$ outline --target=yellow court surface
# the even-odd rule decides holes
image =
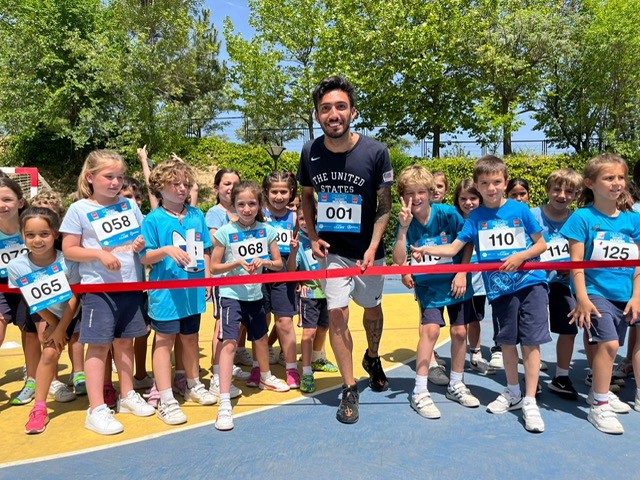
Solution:
[[[63,454],[78,450],[97,448],[121,442],[178,430],[215,421],[218,406],[203,406],[193,403],[183,403],[182,407],[189,420],[185,425],[174,427],[168,426],[155,416],[143,418],[118,413],[117,418],[124,424],[125,432],[114,436],[101,436],[84,428],[84,420],[88,404],[87,396],[83,396],[70,403],[48,402],[50,421],[45,432],[38,435],[26,435],[23,430],[33,403],[22,406],[13,406],[9,403],[12,396],[18,393],[23,385],[22,368],[24,360],[20,344],[20,331],[12,324],[8,329],[4,347],[0,349],[0,427],[6,447],[0,454],[0,463],[17,462],[39,457]],[[383,301],[385,324],[380,350],[385,369],[391,369],[394,364],[405,363],[414,356],[418,338],[418,307],[411,294],[385,294]],[[297,390],[280,394],[246,387],[245,382],[236,380],[234,384],[243,390],[243,395],[234,401],[234,415],[293,401],[303,395]],[[213,320],[210,305],[203,317],[200,332],[201,376],[207,388],[211,377],[210,366]],[[350,325],[354,341],[354,367],[356,377],[367,375],[360,364],[366,346],[366,338],[362,323],[362,309],[352,303]],[[340,374],[316,372],[317,393],[341,384]],[[60,363],[60,380],[66,382],[70,373],[70,364],[68,356],[64,351]],[[272,365],[273,372],[280,378],[284,378],[284,366]],[[448,329],[442,329],[440,341],[445,341],[448,335]],[[334,360],[330,347],[327,345],[329,359]],[[299,340],[302,329],[296,328]],[[150,372],[151,364],[150,357],[147,364]],[[182,404],[183,400],[178,394],[177,398]]]

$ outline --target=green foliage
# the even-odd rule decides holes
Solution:
[[[212,173],[221,168],[235,168],[243,179],[254,179],[261,182],[266,175],[274,170],[273,160],[263,146],[250,144],[240,144],[227,142],[211,137],[199,140],[192,150],[182,158],[199,169],[211,169]],[[299,159],[299,153],[284,151],[278,162],[278,170],[296,172]]]

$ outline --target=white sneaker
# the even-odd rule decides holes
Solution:
[[[234,427],[233,417],[232,410],[227,408],[220,408],[215,422],[215,427],[217,430],[224,431],[232,430]]]
[[[264,380],[262,378],[260,381],[259,388],[265,390],[269,390],[277,392],[286,392],[290,390],[289,385],[285,382],[279,379],[273,375]]]
[[[209,392],[217,398],[221,397],[220,396],[220,390],[219,381],[214,382],[212,379],[210,386]],[[230,398],[236,398],[242,395],[242,390],[237,387],[232,383],[230,389]]]
[[[444,367],[439,365],[435,365],[437,366],[430,367],[428,371],[428,380],[434,384],[443,386],[449,384],[449,379],[445,371]]]
[[[489,365],[495,369],[503,369],[504,367],[503,360],[502,351],[495,351],[491,353],[491,359],[489,363]]]
[[[103,404],[103,408],[99,408],[91,412],[91,408],[88,409],[85,420],[85,428],[86,428],[102,435],[110,435],[120,433],[124,431],[124,427],[114,416],[114,412]]]
[[[234,363],[238,365],[252,366],[253,362],[253,359],[251,354],[246,348],[242,350],[238,348],[234,355]]]
[[[541,416],[539,408],[536,403],[530,403],[526,404],[523,404],[522,408],[523,412],[523,418],[525,422],[525,429],[530,432],[539,433],[544,432],[544,422]]]
[[[232,373],[233,378],[240,380],[246,380],[250,377],[250,373],[243,370],[238,366],[233,364],[233,368]]]
[[[441,417],[441,413],[433,401],[429,392],[429,391],[418,394],[412,394],[410,401],[411,407],[418,413],[422,416],[429,419],[437,419]]]
[[[155,412],[155,408],[149,404],[134,390],[131,390],[125,398],[119,398],[117,408],[118,413],[131,413],[137,416],[144,417],[153,415]]]
[[[274,350],[272,346],[270,346],[268,347],[269,357],[269,363],[270,365],[274,365],[277,364],[277,361]]]
[[[58,402],[63,403],[72,401],[76,399],[76,394],[68,389],[66,385],[62,382],[56,379],[54,379],[51,383],[48,393],[48,398],[53,399]]]
[[[503,414],[509,411],[520,409],[522,408],[523,400],[522,396],[517,397],[512,394],[508,388],[505,388],[503,392],[492,402],[488,404],[487,411],[494,414]]]
[[[613,392],[609,391],[608,394],[608,400],[612,410],[617,414],[624,414],[628,413],[632,409],[630,405],[620,400]],[[592,407],[594,402],[593,397],[593,389],[590,389],[587,399],[587,403]]]
[[[626,357],[617,364],[615,366],[612,373],[612,377],[616,379],[623,379],[627,377],[633,373],[633,369],[632,362],[628,361]]]
[[[605,433],[614,434],[623,434],[624,430],[610,404],[604,404],[602,405],[592,406],[590,407],[587,419],[592,424],[599,430]]]
[[[198,383],[198,384],[191,388],[186,388],[184,396],[185,401],[190,401],[204,405],[212,405],[216,403],[217,399],[215,395],[208,391],[202,383]]]
[[[483,375],[494,375],[497,371],[481,356],[483,355],[479,354],[472,354],[470,361],[470,365],[471,369],[478,372]]]
[[[187,417],[182,410],[177,400],[173,399],[164,404],[161,400],[158,404],[157,412],[157,416],[168,425],[178,425],[187,422]]]
[[[448,385],[446,394],[446,398],[453,400],[457,402],[466,407],[473,408],[478,407],[480,404],[479,400],[472,394],[466,385],[462,382],[458,382],[455,386]]]

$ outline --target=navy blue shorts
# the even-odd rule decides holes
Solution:
[[[306,328],[329,327],[329,317],[326,299],[318,298],[300,298],[299,303],[299,326]]]
[[[589,299],[595,306],[601,314],[600,318],[593,314],[591,316],[591,326],[588,331],[589,335],[589,343],[596,343],[617,340],[620,346],[624,345],[626,333],[629,323],[627,322],[623,313],[626,306],[626,302],[611,301],[599,295],[589,294]]]
[[[467,325],[468,316],[464,314],[466,309],[470,308],[471,299],[468,300],[443,307],[427,308],[421,308],[421,324],[437,324],[443,327],[446,325],[444,318],[444,310],[446,307],[450,326],[457,325]]]
[[[549,331],[548,312],[548,303],[549,299],[546,285],[542,284],[530,286],[509,294],[503,295],[491,301],[494,324],[499,327],[494,338],[499,345],[538,345],[552,341]]]
[[[195,314],[187,317],[175,320],[158,320],[150,319],[150,325],[153,330],[159,333],[168,334],[172,334],[191,335],[199,332],[201,320],[201,314]]]
[[[465,308],[464,314],[468,317],[465,321],[466,324],[471,323],[475,321],[481,322],[484,318],[485,314],[486,302],[486,295],[479,295],[471,297],[471,303],[469,304],[469,308]]]
[[[24,320],[20,318],[20,315],[18,311],[18,307],[22,300],[22,295],[13,293],[0,292],[0,313],[5,319],[7,323],[14,323],[19,326]],[[0,282],[0,284],[6,284],[6,280],[5,282]]]
[[[238,340],[240,322],[245,325],[247,332],[247,339],[251,341],[259,340],[267,334],[268,330],[266,320],[266,312],[263,300],[251,301],[242,301],[221,297],[221,311],[219,340],[229,339]]]
[[[87,293],[82,296],[82,316],[79,342],[90,344],[111,344],[115,338],[132,338],[147,335],[147,329],[143,312],[144,304],[144,297],[142,291],[132,291],[128,292]]]
[[[570,319],[568,315],[576,304],[575,300],[571,293],[570,287],[559,282],[551,282],[549,285],[549,311],[550,329],[552,333],[570,335],[576,335],[579,329],[575,323],[569,324]]]
[[[296,282],[277,282],[275,283],[266,283],[262,285],[262,290],[265,308],[266,312],[270,312],[276,315],[287,317],[297,315],[296,288]]]

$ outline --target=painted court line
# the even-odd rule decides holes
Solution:
[[[0,463],[0,469],[67,458],[81,455],[89,453],[93,453],[135,444],[199,428],[211,426],[215,425],[215,420],[210,420],[191,425],[175,428],[164,432],[160,432],[146,435],[136,438],[110,444],[51,455],[48,455],[10,462]],[[315,397],[334,390],[338,390],[342,387],[339,385],[334,387],[329,387],[315,392],[310,396],[303,396],[270,405],[267,405],[234,415],[234,418],[240,418],[274,409],[278,407],[315,399]],[[416,355],[402,362],[396,363],[385,370],[390,372],[409,364],[415,360]],[[450,337],[447,337],[436,344],[436,348],[446,345],[450,341]],[[355,381],[359,382],[367,377],[362,377]]]

